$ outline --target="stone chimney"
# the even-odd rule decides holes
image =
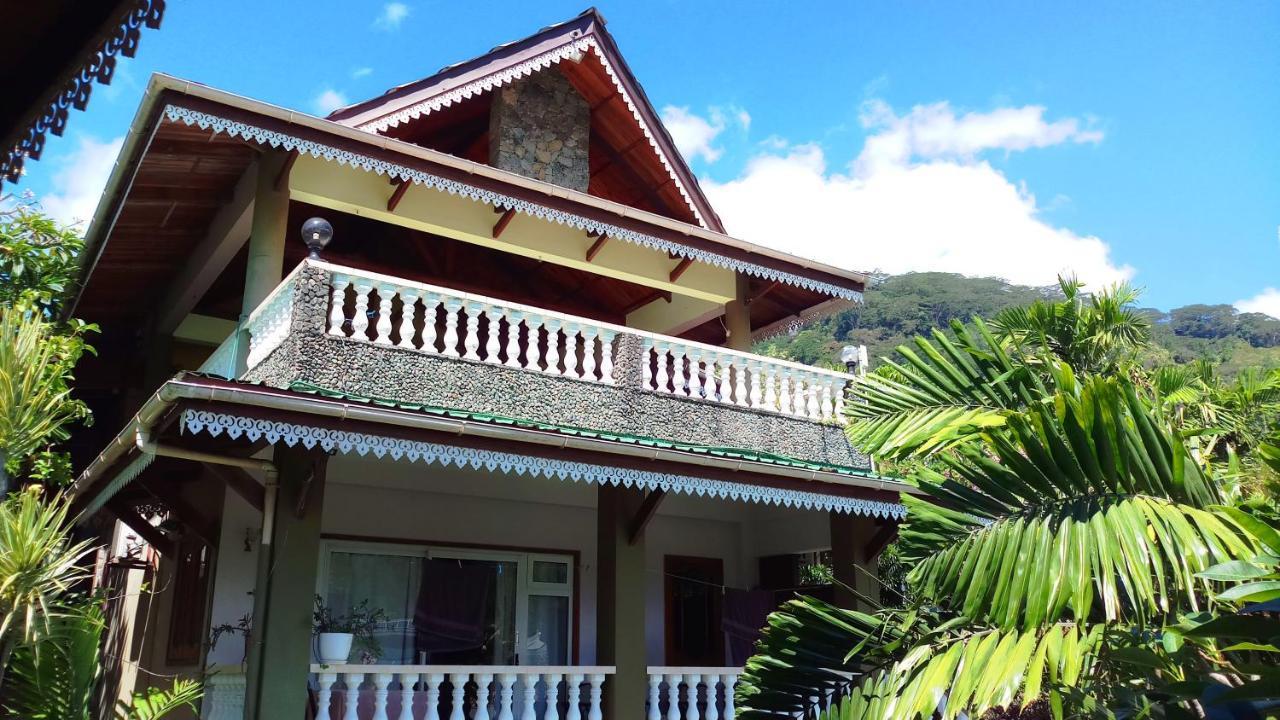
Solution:
[[[590,107],[559,69],[552,67],[498,88],[493,98],[490,119],[490,165],[564,187],[586,192],[590,177],[588,155],[590,124]]]

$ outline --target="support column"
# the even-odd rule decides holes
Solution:
[[[742,351],[750,351],[752,347],[750,315],[749,310],[749,277],[739,271],[736,275],[736,299],[725,305],[725,323],[728,334],[726,346],[732,349]]]
[[[830,512],[830,533],[833,570],[836,582],[835,595],[835,605],[850,609],[869,610],[873,609],[864,601],[858,599],[859,594],[876,602],[880,601],[879,584],[875,577],[876,569],[874,558],[867,556],[867,547],[876,530],[875,521],[870,518],[850,514]]]
[[[311,660],[312,611],[317,578],[322,510],[328,456],[317,450],[307,450],[301,446],[290,448],[281,443],[275,447],[275,460],[279,473],[277,494],[270,537],[264,537],[259,552],[247,677],[245,720],[273,720],[277,718],[303,718],[306,712],[307,682]]]
[[[248,350],[248,335],[242,326],[249,315],[279,284],[284,275],[283,268],[284,249],[287,238],[287,225],[289,198],[287,183],[277,190],[276,182],[286,162],[287,154],[279,151],[264,152],[258,163],[257,175],[242,304],[240,340],[237,350],[237,376],[244,371]]]
[[[644,533],[629,542],[630,527],[643,502],[643,493],[637,489],[601,485],[598,490],[597,579],[597,663],[616,666],[616,674],[605,691],[603,716],[612,720],[640,720],[644,718],[647,695],[647,674],[645,604],[646,586]]]

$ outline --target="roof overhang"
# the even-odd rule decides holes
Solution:
[[[165,122],[182,122],[234,135],[261,146],[300,152],[406,181],[472,197],[477,200],[659,250],[847,300],[859,299],[868,278],[863,274],[804,259],[686,223],[386,137],[164,75],[154,75],[151,80],[110,177],[87,236],[79,289],[67,312],[74,312],[85,284],[105,248],[134,177],[158,128]]]
[[[182,373],[164,384],[77,479],[70,492],[77,506],[91,514],[143,471],[152,459],[141,450],[136,438],[167,436],[172,444],[201,433],[244,441],[246,450],[255,442],[299,444],[328,451],[458,465],[588,482],[617,484],[872,516],[899,518],[904,512],[897,500],[902,492],[916,492],[907,484],[870,475],[858,476],[684,451],[434,415],[366,403],[359,403]]]

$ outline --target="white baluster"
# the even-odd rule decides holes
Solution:
[[[440,720],[439,715],[440,689],[445,677],[445,674],[435,673],[425,675],[426,680],[424,686],[426,697],[424,720]]]
[[[615,332],[608,330],[600,330],[600,381],[605,384],[614,384],[613,369],[613,343]],[[647,351],[642,355],[646,377],[649,370],[648,360],[649,356]]]
[[[377,291],[379,303],[377,320],[375,326],[375,335],[374,342],[378,344],[391,345],[391,332],[392,328],[391,313],[395,291],[394,286],[387,283],[382,283],[377,286]]]
[[[522,690],[523,701],[520,716],[521,720],[536,720],[535,712],[536,694],[536,688],[538,677],[536,674],[521,674]]]
[[[352,319],[353,332],[351,337],[358,340],[367,341],[367,330],[369,323],[368,312],[369,294],[373,286],[366,282],[356,282],[354,286],[356,294],[354,312]]]
[[[589,684],[589,706],[587,720],[602,720],[602,687],[605,680],[605,675],[601,674],[593,674],[588,676]]]
[[[558,689],[564,675],[555,673],[548,673],[543,676],[544,686],[544,711],[541,717],[544,720],[553,720],[559,717],[557,708],[558,700]]]
[[[437,345],[437,329],[438,307],[440,303],[440,296],[432,292],[427,292],[422,296],[424,312],[421,350],[434,354],[439,352]]]
[[[672,383],[673,391],[676,395],[685,396],[689,395],[689,390],[685,370],[685,362],[687,353],[686,349],[677,344],[672,344]]]
[[[480,345],[479,328],[479,317],[484,305],[473,301],[466,304],[467,317],[465,333],[463,337],[463,344],[465,351],[463,358],[473,360],[480,360],[478,349]]]
[[[387,711],[387,707],[389,692],[389,687],[394,675],[387,673],[376,673],[371,675],[373,679],[374,705],[372,720],[390,720]]]
[[[490,716],[489,711],[489,701],[490,689],[494,675],[487,673],[482,673],[475,676],[476,688],[476,711],[473,720],[489,720]],[[496,324],[492,326],[496,331]]]
[[[520,336],[520,327],[523,316],[521,311],[512,310],[507,312],[506,316],[507,326],[506,360],[504,365],[514,368],[521,368],[519,340]]]
[[[649,390],[656,389],[653,365],[656,360],[657,351],[656,351],[653,340],[649,338],[644,338],[642,342],[644,349],[642,355],[642,389]]]
[[[687,704],[685,716],[685,720],[699,720],[700,713],[698,707],[699,691],[699,687],[703,676],[696,674],[686,676],[687,690]]]
[[[596,357],[597,339],[601,332],[599,328],[589,325],[584,327],[582,331],[584,340],[582,356],[582,379],[590,381],[597,381],[596,374],[597,362]]]
[[[449,679],[452,686],[451,701],[451,711],[449,716],[449,720],[465,720],[464,710],[465,688],[466,683],[469,679],[469,673],[455,673],[449,675]]]
[[[502,309],[495,306],[489,306],[484,313],[488,321],[487,335],[485,345],[485,363],[497,364],[501,362],[499,355],[501,349],[500,338],[500,327],[502,315]]]
[[[666,678],[668,689],[668,708],[666,716],[666,720],[681,720],[679,705],[680,697],[680,685],[683,681],[683,676],[678,674],[668,674]]]
[[[706,701],[705,699],[706,710],[703,716],[705,720],[718,720],[719,716],[718,698],[719,682],[720,679],[718,675],[704,675],[706,691]]]
[[[820,418],[824,420],[828,420],[832,418],[833,414],[832,391],[830,380],[824,380],[820,386],[821,399]]]
[[[560,361],[559,347],[561,322],[558,319],[552,318],[546,321],[545,325],[547,332],[547,347],[545,355],[546,365],[545,372],[555,375],[560,375],[560,371],[559,367]]]
[[[344,680],[346,685],[345,696],[344,720],[359,720],[358,713],[358,699],[360,686],[364,677],[364,673],[344,673]]]
[[[346,321],[345,312],[346,290],[350,283],[346,277],[334,274],[332,282],[332,294],[329,315],[329,323],[328,334],[338,336],[346,336],[343,327]]]
[[[540,330],[544,321],[540,316],[532,315],[527,318],[526,323],[528,328],[526,361],[524,367],[529,370],[537,371],[541,371],[540,356]]]
[[[749,389],[748,402],[749,407],[754,408],[760,408],[763,401],[761,365],[759,361],[751,360],[748,364]]]
[[[805,376],[806,382],[807,416],[813,419],[821,419],[821,413],[819,397],[818,378],[815,374],[810,373]]]
[[[499,710],[497,720],[513,720],[512,704],[514,684],[517,678],[516,674],[505,673],[498,676],[499,689],[498,692],[498,706]]]
[[[419,291],[411,289],[404,289],[399,294],[401,305],[401,320],[399,328],[399,334],[400,338],[398,346],[402,348],[416,349],[414,338],[416,331],[415,327],[418,314],[418,301]]]
[[[704,363],[703,390],[705,399],[714,402],[723,402],[721,373],[724,363],[724,356],[720,353],[707,351],[703,357]]]
[[[331,714],[330,710],[333,688],[339,676],[335,673],[319,673],[318,678],[317,709],[316,720],[331,720]]]
[[[662,716],[660,710],[660,696],[662,676],[656,673],[650,673],[648,677],[648,709],[646,720],[662,720]]]
[[[564,368],[563,376],[576,379],[581,377],[579,370],[579,354],[578,356],[580,326],[575,323],[567,323],[564,328],[565,341]]]
[[[734,379],[734,402],[737,406],[744,407],[749,407],[748,396],[748,371],[747,362],[741,358],[734,358],[732,364]]]
[[[581,686],[584,680],[584,674],[571,674],[567,676],[566,689],[566,695],[567,707],[565,720],[581,720]]]
[[[702,358],[702,350],[699,348],[692,348],[687,355],[688,359],[689,375],[689,392],[691,397],[700,398],[704,397],[704,385],[701,375],[700,367]]]
[[[413,720],[413,705],[414,687],[420,676],[416,673],[399,673],[400,691],[400,710],[397,720]]]
[[[654,342],[654,350],[656,354],[656,372],[654,378],[654,390],[665,393],[669,391],[667,389],[669,379],[667,367],[668,359],[668,347],[666,343],[660,342]]]
[[[766,380],[766,387],[763,408],[773,410],[778,407],[778,397],[776,391],[776,372],[773,366],[768,365],[763,368],[767,375]]]
[[[456,358],[460,356],[458,349],[458,330],[459,316],[463,303],[460,299],[449,297],[444,300],[445,318],[444,348],[443,353],[447,356]]]
[[[793,407],[793,399],[791,396],[791,379],[790,381],[791,370],[783,368],[780,372],[780,382],[778,395],[779,411],[788,414],[792,413]]]
[[[726,674],[721,677],[724,687],[724,705],[723,720],[735,720],[736,715],[735,704],[735,690],[739,676],[736,674]]]
[[[834,412],[837,420],[843,420],[845,408],[846,380],[842,379],[833,380],[834,404]]]

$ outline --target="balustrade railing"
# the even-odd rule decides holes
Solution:
[[[602,384],[615,384],[616,340],[623,335],[638,338],[643,347],[642,366],[636,374],[643,390],[731,406],[769,411],[819,421],[833,421],[843,417],[845,387],[853,375],[656,334],[479,295],[311,260],[305,264],[324,270],[329,277],[329,301],[323,331],[331,336],[433,355],[463,359]],[[246,321],[251,336],[248,363],[251,368],[283,342],[290,330],[296,271]]]
[[[317,720],[544,720],[602,720],[602,699],[607,678],[615,673],[613,667],[550,666],[546,667],[514,666],[311,665]]]
[[[743,668],[731,667],[650,667],[646,719],[651,720],[734,720],[736,715],[734,699],[735,688]]]

